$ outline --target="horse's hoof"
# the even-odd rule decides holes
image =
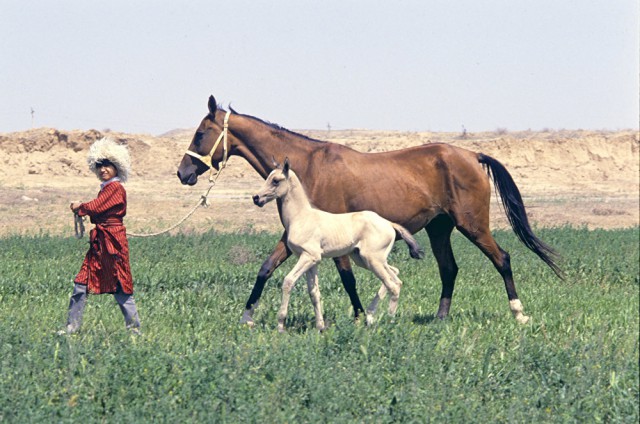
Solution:
[[[249,319],[245,319],[244,316],[240,321],[239,323],[242,325],[246,325],[251,328],[253,328],[255,324],[253,320]]]
[[[517,322],[521,324],[525,324],[529,322],[531,317],[529,316],[524,315],[520,315],[516,317]]]
[[[241,325],[245,325],[246,326],[250,329],[253,329],[255,325],[254,321],[252,320],[241,320],[240,323]]]

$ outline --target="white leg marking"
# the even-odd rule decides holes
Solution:
[[[513,300],[509,301],[509,305],[512,312],[515,318],[520,324],[524,324],[528,322],[530,318],[529,316],[524,315],[523,311],[523,307],[521,302],[518,298]]]
[[[245,309],[245,310],[240,320],[240,324],[245,324],[249,326],[249,327],[253,327],[254,326],[254,322],[252,317],[254,312],[258,305],[258,302],[255,302],[250,309]]]

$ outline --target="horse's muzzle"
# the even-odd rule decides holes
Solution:
[[[183,176],[179,170],[178,169],[177,175],[183,185],[188,185],[192,186],[196,184],[197,182],[197,174],[193,173],[191,173],[188,175]]]

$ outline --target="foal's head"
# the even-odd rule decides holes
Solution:
[[[283,167],[279,166],[270,173],[261,189],[257,194],[253,196],[253,200],[254,204],[260,207],[273,200],[281,198],[286,195],[290,188],[290,166],[289,159],[286,158]]]

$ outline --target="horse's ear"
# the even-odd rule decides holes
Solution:
[[[272,164],[274,168],[280,168],[280,164],[277,161],[273,155],[272,158]]]
[[[208,102],[208,107],[210,114],[215,115],[215,113],[217,109],[217,103],[213,95],[210,95]]]
[[[284,163],[283,168],[283,172],[286,178],[288,178],[288,174],[290,169],[290,165],[288,157],[286,157]]]

